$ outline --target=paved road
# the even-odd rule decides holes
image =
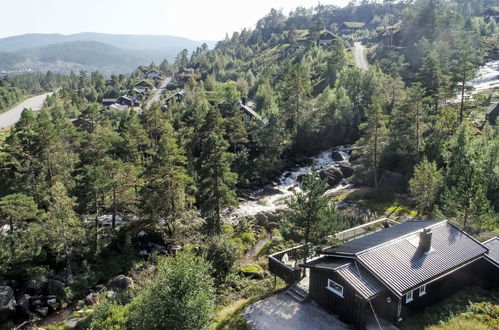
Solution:
[[[16,123],[20,118],[22,112],[24,108],[28,108],[35,112],[40,111],[46,98],[54,93],[52,92],[47,93],[29,98],[20,104],[13,108],[1,114],[0,115],[0,129],[8,128]]]
[[[368,64],[365,55],[365,51],[364,53],[365,47],[359,42],[355,42],[354,45],[354,57],[356,66],[364,70],[368,70]]]
[[[146,106],[148,109],[154,102],[158,102],[163,94],[164,94],[166,90],[166,86],[167,86],[171,79],[170,77],[166,77],[161,83],[160,87],[157,89],[155,94],[151,97]]]

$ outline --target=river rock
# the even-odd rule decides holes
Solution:
[[[263,212],[255,215],[255,219],[257,224],[260,226],[265,226],[268,222],[269,221],[267,215]]]
[[[97,303],[98,303],[99,300],[97,294],[93,293],[89,293],[85,298],[84,301],[86,305],[93,305]]]
[[[123,275],[117,275],[110,279],[107,284],[107,287],[113,289],[120,289],[125,290],[132,286],[134,281],[130,278]]]
[[[13,289],[9,286],[0,286],[0,324],[4,324],[10,320],[15,316],[16,306],[16,302],[14,298],[14,294]]]
[[[268,231],[271,231],[275,229],[279,228],[279,224],[276,222],[270,222],[265,226]]]
[[[328,168],[323,170],[319,172],[321,178],[326,179],[326,181],[330,188],[332,188],[339,184],[342,180],[343,179],[343,175],[340,169],[334,167],[330,167]]]
[[[265,186],[259,195],[262,196],[270,196],[280,194],[282,194],[282,192],[278,189],[274,187],[269,186]]]
[[[49,309],[48,307],[40,307],[36,309],[36,313],[40,316],[42,317],[46,317],[48,315]]]
[[[61,281],[53,279],[48,279],[44,284],[43,288],[46,295],[52,295],[59,296],[63,295],[64,291],[65,284]]]
[[[57,310],[58,305],[57,303],[57,299],[55,298],[51,298],[53,299],[47,299],[47,303],[45,304],[51,309],[49,310],[53,311]]]
[[[273,212],[266,212],[264,213],[267,218],[269,222],[280,222],[282,217],[278,214]]]
[[[333,151],[331,155],[332,160],[337,161],[343,161],[344,159],[343,154],[338,151]]]
[[[75,311],[76,309],[77,311],[82,309],[83,308],[85,304],[83,300],[78,300],[75,305],[74,307]]]
[[[107,299],[113,300],[112,299],[116,298],[117,294],[115,291],[109,291],[109,293],[108,291],[106,295]]]
[[[30,295],[26,294],[21,294],[23,295],[18,296],[16,300],[17,308],[20,313],[24,316],[29,316],[31,312],[30,303]]]
[[[349,163],[345,161],[339,163],[338,166],[341,172],[345,178],[348,178],[352,176],[354,172],[353,166]]]
[[[139,255],[143,255],[147,256],[149,254],[153,252],[160,252],[166,250],[166,242],[163,233],[154,231],[153,232],[149,232],[142,230],[137,234],[132,237],[132,243],[135,249]],[[146,253],[141,252],[146,250]]]

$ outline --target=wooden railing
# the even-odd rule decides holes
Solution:
[[[269,270],[271,273],[284,280],[286,283],[291,284],[301,279],[302,270],[299,266],[299,263],[303,261],[304,256],[306,252],[305,245],[303,244],[292,248],[269,255],[268,259],[269,265]],[[312,247],[309,247],[309,256],[306,258],[311,258],[316,254]],[[287,255],[288,262],[286,264],[282,259]]]

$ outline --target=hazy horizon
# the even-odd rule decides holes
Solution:
[[[110,0],[106,1],[90,0],[83,2],[78,2],[62,0],[46,0],[42,2],[37,0],[28,0],[20,2],[8,2],[7,9],[0,12],[0,38],[4,38],[26,34],[61,34],[65,35],[89,32],[111,34],[153,35],[165,35],[182,37],[197,41],[208,40],[212,41],[224,39],[226,33],[231,34],[244,28],[254,28],[257,20],[268,14],[272,8],[282,9],[285,14],[298,7],[310,8],[318,4],[342,6],[346,5],[350,0],[331,0],[327,1],[309,0],[258,0],[250,3],[225,0],[216,0],[209,2],[202,2],[191,0],[178,1],[144,0],[140,2],[128,0]]]

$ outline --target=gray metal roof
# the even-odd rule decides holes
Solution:
[[[366,272],[357,267],[357,266],[352,262],[347,265],[336,270],[336,272],[348,282],[362,297],[366,299],[370,299],[379,293],[382,292],[383,288],[373,277]]]
[[[408,236],[401,235],[402,237],[357,253],[358,260],[391,289],[400,295],[404,294],[409,290],[428,282],[471,261],[487,252],[484,246],[462,231],[447,222],[443,221],[430,226],[432,234],[430,253],[419,250],[414,242],[419,239],[419,232]],[[396,228],[404,224],[391,227]]]
[[[489,249],[488,254],[487,252],[486,257],[490,259],[498,265],[499,265],[499,237],[495,237],[483,243],[484,246]]]
[[[349,264],[352,261],[342,258],[331,257],[325,256],[327,257],[322,257],[302,265],[303,267],[314,268],[322,269],[327,270],[335,270],[338,268]]]
[[[342,245],[324,250],[323,253],[328,254],[334,254],[338,253],[343,254],[356,254],[383,244],[386,244],[391,241],[416,232],[420,231],[426,227],[434,225],[438,223],[438,221],[408,221],[367,235],[344,243]]]

